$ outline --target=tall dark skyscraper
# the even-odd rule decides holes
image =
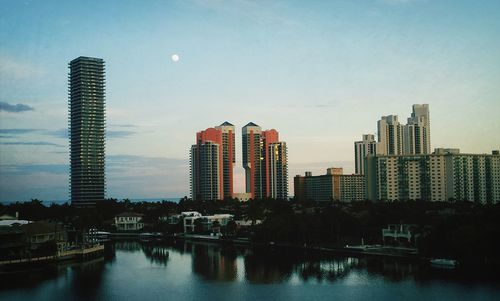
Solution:
[[[104,200],[105,194],[105,71],[104,62],[101,58],[79,57],[69,63],[69,95],[70,167],[70,187],[72,204],[79,207],[93,207],[96,202]]]

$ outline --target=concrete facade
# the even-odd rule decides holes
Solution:
[[[453,201],[459,200],[486,203],[495,203],[500,202],[500,155],[494,153],[490,155],[486,154],[461,154],[455,149],[436,149],[433,154],[421,155],[375,156],[367,156],[365,164],[365,169],[367,193],[367,198],[371,200],[384,200],[388,201],[407,200]]]
[[[283,182],[287,177],[288,166],[287,165],[287,151],[285,142],[279,142],[279,133],[274,129],[262,131],[261,127],[252,122],[250,122],[242,128],[242,161],[245,172],[245,188],[246,193],[250,193],[252,199],[271,198],[286,198],[288,194],[288,185]]]
[[[365,181],[363,175],[344,175],[342,169],[343,168],[329,168],[326,175],[312,176],[311,172],[306,172],[305,176],[298,175],[294,177],[294,184],[295,198],[301,200],[324,201],[341,201],[345,202],[356,201],[360,201],[365,199]]]
[[[375,136],[371,134],[364,134],[361,141],[357,141],[354,143],[355,155],[355,174],[364,174],[364,160],[367,155],[375,155],[377,152],[377,143],[375,140]]]

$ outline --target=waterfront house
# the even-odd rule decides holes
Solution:
[[[43,221],[24,223],[13,223],[9,225],[0,226],[0,258],[11,258],[27,256],[38,256],[55,255],[55,253],[66,249],[68,244],[67,241],[67,233],[61,224]]]
[[[182,212],[179,214],[171,214],[167,216],[163,216],[159,217],[160,222],[165,222],[171,225],[175,225],[182,221],[185,217],[200,217],[203,215],[202,214],[196,211],[185,211],[187,212]]]
[[[43,252],[52,253],[54,247],[58,252],[64,250],[67,246],[67,234],[64,228],[61,224],[51,222],[40,221],[36,222],[30,223],[20,226],[25,235],[26,241],[30,250],[38,250],[39,252]]]
[[[201,231],[203,232],[215,230],[219,232],[220,228],[218,229],[213,229],[215,224],[221,227],[225,227],[228,223],[230,221],[234,219],[234,216],[230,214],[216,214],[207,216],[203,216],[199,215],[197,215],[184,217],[184,233],[192,233],[196,231]],[[199,219],[198,223],[201,229],[195,229],[195,225],[196,225],[195,221]]]
[[[382,236],[384,244],[388,244],[412,246],[416,246],[416,241],[420,235],[418,231],[418,227],[413,224],[389,224],[387,228],[382,229]]]
[[[118,231],[134,231],[141,230],[144,226],[143,218],[143,214],[132,212],[125,212],[115,216],[114,223],[115,226]]]

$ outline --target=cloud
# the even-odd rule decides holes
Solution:
[[[64,129],[52,130],[46,130],[45,129],[44,134],[57,138],[61,138],[66,139],[68,138],[68,129],[66,128],[62,128]]]
[[[107,132],[106,130],[106,137],[109,139],[126,138],[136,133],[137,132],[129,131],[112,131],[108,130]]]
[[[0,111],[11,112],[16,113],[28,111],[32,111],[35,109],[34,108],[28,105],[24,104],[15,104],[15,105],[7,103],[8,102],[1,102],[0,100]]]
[[[36,132],[55,138],[68,139],[68,129],[64,128],[56,130],[38,129],[25,129],[19,128],[21,129],[0,129],[0,134],[6,134],[10,136],[5,138],[13,138],[20,135],[25,134]],[[126,138],[137,133],[133,131],[120,131],[106,130],[106,138],[111,139],[115,139]]]
[[[1,143],[0,141],[0,145],[19,145],[38,146],[49,146],[62,147],[66,147],[66,146],[54,143],[41,141],[31,142],[16,141],[12,141],[6,142],[2,141]]]
[[[159,157],[152,157],[124,154],[126,155],[112,155],[106,156],[106,173],[107,197],[120,198],[147,198],[180,197],[189,193],[189,168],[187,159],[182,159]],[[35,198],[50,200],[61,200],[66,199],[69,188],[68,182],[70,169],[69,164],[46,163],[42,164],[0,164],[0,201],[11,201]]]
[[[64,174],[69,174],[69,164],[7,164],[5,165],[0,165],[1,170],[3,175],[7,174],[14,175],[24,175],[36,173]]]
[[[34,132],[39,131],[38,129],[20,128],[13,128],[9,129],[0,129],[0,134],[9,134],[14,135],[25,134]]]
[[[130,124],[110,124],[107,126],[112,127],[117,127],[132,128],[136,128],[137,126],[138,125]]]
[[[189,167],[187,159],[181,159],[161,157],[153,157],[130,155],[111,155],[106,157],[106,172],[108,197],[127,197],[136,198],[177,197],[185,195],[189,193]]]
[[[107,158],[106,163],[110,172],[118,171],[119,173],[125,169],[140,169],[144,170],[150,168],[156,169],[159,171],[165,170],[165,168],[171,169],[174,168],[182,168],[186,166],[187,162],[185,159],[168,158],[160,157],[154,157],[131,155],[108,155]]]
[[[115,139],[126,138],[132,135],[133,135],[137,133],[133,131],[119,131],[107,130],[106,133],[106,138],[111,139]],[[52,130],[43,130],[46,135],[57,138],[68,139],[68,134],[69,130],[66,128],[62,128],[64,129]]]
[[[15,80],[24,79],[28,79],[34,77],[39,76],[43,74],[42,70],[36,67],[29,64],[25,63],[4,55],[0,55],[0,78],[7,79],[17,79]]]

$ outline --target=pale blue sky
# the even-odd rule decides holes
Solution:
[[[316,174],[324,173],[327,167],[340,166],[348,173],[353,172],[353,143],[364,133],[376,133],[376,120],[383,115],[396,114],[405,122],[414,103],[430,103],[432,147],[459,147],[464,152],[487,153],[500,147],[500,1],[414,0],[316,1],[225,1],[221,0],[163,1],[0,1],[0,201],[21,200],[37,197],[43,199],[66,199],[68,195],[67,88],[67,63],[79,55],[101,57],[107,62],[107,168],[108,198],[175,197],[189,194],[188,167],[188,151],[197,131],[229,120],[237,127],[237,144],[236,191],[242,191],[244,186],[241,164],[241,127],[251,120],[263,127],[277,129],[289,148],[289,178],[309,170]],[[181,60],[174,64],[169,57],[176,52]]]

